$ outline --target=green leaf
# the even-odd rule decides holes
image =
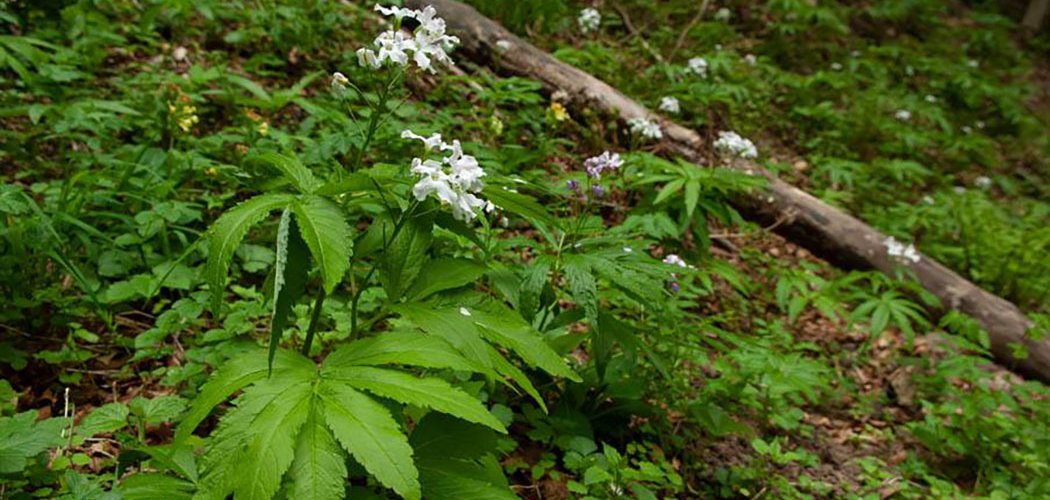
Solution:
[[[302,238],[306,243],[314,259],[320,269],[325,290],[329,295],[341,280],[349,267],[353,244],[350,228],[340,207],[334,203],[320,196],[308,195],[302,197],[291,206],[295,214]]]
[[[431,260],[422,270],[411,287],[406,293],[406,300],[418,300],[440,291],[456,288],[474,282],[487,271],[487,266],[465,259],[444,258]]]
[[[481,334],[489,340],[507,348],[519,356],[530,365],[538,367],[555,376],[567,378],[574,381],[580,381],[578,375],[571,370],[563,359],[552,349],[547,345],[541,334],[530,325],[523,322],[509,310],[505,310],[495,313],[484,311],[473,311],[473,316]]]
[[[117,489],[125,500],[154,500],[160,498],[175,500],[192,498],[195,488],[193,482],[157,473],[137,473],[125,478]]]
[[[40,421],[36,421],[37,411],[28,411],[9,417],[0,417],[0,474],[11,474],[21,472],[27,464],[27,460],[53,447],[61,445],[65,440],[62,435],[62,431],[68,423],[68,418],[51,418]]]
[[[272,211],[289,206],[295,198],[290,194],[263,194],[250,199],[225,212],[210,228],[208,261],[206,268],[206,275],[212,295],[213,308],[216,312],[220,309],[226,277],[234,252],[246,235],[250,227],[258,223]]]
[[[489,429],[440,414],[432,413],[423,418],[412,434],[410,440],[416,452],[421,481],[426,498],[434,500],[455,500],[467,498],[511,500],[517,498],[509,487],[501,469],[493,456],[497,446],[497,436]]]
[[[502,210],[521,216],[535,226],[546,239],[551,242],[556,241],[551,232],[550,228],[556,225],[555,220],[545,208],[532,197],[509,190],[503,186],[487,185],[483,191],[483,198],[490,201]]]
[[[250,164],[260,164],[272,167],[278,171],[300,192],[305,194],[309,194],[313,193],[321,186],[321,182],[316,179],[311,171],[300,162],[297,158],[276,153],[270,152],[255,154],[247,158],[246,162]]]
[[[205,419],[215,406],[224,401],[232,394],[248,385],[265,378],[270,370],[266,351],[254,349],[228,361],[202,386],[199,394],[194,399],[189,411],[183,418],[176,432],[175,442],[184,442],[198,425]],[[316,371],[316,366],[313,361],[291,351],[279,350],[274,360],[275,371],[287,376],[311,377]]]
[[[578,258],[567,259],[564,269],[565,274],[569,281],[570,289],[574,299],[584,310],[586,316],[591,323],[592,328],[597,328],[599,309],[596,279],[591,273],[590,267]]]
[[[309,249],[300,235],[300,230],[287,208],[282,214],[277,237],[276,260],[274,278],[274,306],[271,322],[268,362],[272,370],[273,360],[282,335],[293,307],[303,294],[308,277],[309,263]]]
[[[173,420],[186,409],[187,404],[184,398],[174,395],[169,395],[165,396],[161,396],[151,399],[140,397],[135,398],[130,405],[131,412],[148,424],[155,425]]]
[[[338,379],[355,388],[366,390],[380,396],[404,403],[432,409],[440,412],[449,414],[467,421],[485,425],[498,431],[505,433],[505,428],[478,400],[443,380],[436,378],[420,378],[398,371],[371,367],[359,366],[332,369],[323,371],[321,376],[327,379]]]
[[[288,498],[317,500],[326,499],[344,499],[347,483],[346,458],[324,420],[323,408],[319,400],[314,400],[309,416],[299,435],[294,459],[289,474],[291,485]]]
[[[325,367],[336,367],[362,365],[400,364],[430,368],[444,368],[481,373],[485,373],[486,369],[464,358],[450,343],[440,337],[427,335],[414,331],[391,331],[374,337],[358,340],[337,349],[325,359]]]
[[[398,424],[383,406],[371,398],[341,384],[323,381],[319,384],[318,392],[324,403],[326,422],[337,440],[361,465],[381,483],[389,487],[402,496],[411,500],[418,500],[421,496],[418,472],[412,460],[412,449]]]
[[[111,432],[124,428],[127,424],[127,419],[130,413],[128,406],[122,403],[110,403],[94,409],[80,422],[76,429],[77,434],[79,438],[84,439],[99,434]]]
[[[433,230],[433,214],[422,216],[414,216],[403,222],[403,226],[394,239],[386,247],[380,271],[380,278],[389,300],[395,301],[399,300],[403,292],[410,286],[422,269],[426,259],[426,253],[431,243]],[[388,225],[383,239],[389,239],[394,229]]]
[[[281,392],[280,397],[276,397],[252,420],[250,437],[245,452],[247,460],[241,462],[236,478],[236,497],[263,500],[270,500],[280,488],[282,477],[293,462],[297,434],[306,421],[310,412],[313,390],[311,380],[294,384],[290,389]]]

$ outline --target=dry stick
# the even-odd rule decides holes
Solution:
[[[827,260],[845,267],[877,269],[893,277],[904,266],[925,289],[937,296],[945,306],[974,317],[989,334],[992,354],[999,363],[1027,376],[1050,382],[1050,343],[1029,338],[1024,334],[1035,325],[1013,304],[980,288],[925,255],[918,262],[901,264],[889,256],[884,245],[885,236],[863,222],[780,180],[753,162],[738,161],[726,167],[765,176],[769,182],[766,190],[742,194],[732,201],[736,208],[750,219],[766,225],[783,219],[776,231]],[[586,105],[624,120],[641,117],[659,120],[664,134],[664,144],[672,152],[699,165],[704,161],[700,153],[705,144],[698,134],[652,112],[594,76],[559,61],[516,36],[469,6],[450,0],[406,0],[405,5],[416,9],[432,4],[446,21],[451,32],[462,39],[457,53],[506,73],[529,77],[540,81],[550,91],[563,91],[580,106]],[[1017,359],[1013,354],[1014,344],[1021,344],[1028,352],[1026,359]],[[509,50],[498,52],[495,45],[499,39],[511,43]]]

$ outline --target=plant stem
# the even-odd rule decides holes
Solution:
[[[351,339],[355,338],[357,334],[358,316],[358,310],[360,298],[378,267],[379,262],[377,259],[372,265],[369,271],[359,286],[354,290],[354,294],[351,305]],[[419,204],[418,200],[413,200],[409,207],[405,211],[401,213],[396,223],[389,240],[384,240],[383,252],[386,253],[387,247],[396,239],[409,215],[413,213]]]
[[[319,293],[315,301],[307,334],[303,347],[302,352],[304,356],[309,356],[309,354],[316,331],[319,325],[320,315],[326,295],[324,288],[322,288]]]

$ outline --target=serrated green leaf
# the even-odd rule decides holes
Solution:
[[[130,413],[128,406],[122,403],[109,403],[94,409],[80,422],[76,429],[77,435],[82,439],[94,436],[95,435],[115,431],[124,428],[127,424],[127,420]]]
[[[210,228],[208,259],[206,269],[206,275],[212,296],[214,310],[219,311],[225,286],[226,276],[235,251],[251,227],[259,222],[271,212],[289,206],[295,197],[288,194],[263,194],[241,203],[224,213]]]
[[[313,396],[312,381],[307,380],[295,384],[283,391],[261,410],[252,421],[244,459],[237,469],[236,482],[236,498],[268,500],[274,496],[280,487],[282,477],[293,462],[297,434],[309,415]]]
[[[419,274],[411,287],[406,292],[406,300],[418,300],[440,291],[456,288],[474,282],[487,271],[487,267],[481,264],[466,259],[443,258],[430,260]]]
[[[325,422],[322,404],[314,399],[310,414],[299,435],[294,459],[289,474],[291,484],[288,498],[313,500],[336,499],[344,498],[347,484],[347,472],[345,456]]]
[[[325,368],[361,365],[399,364],[432,368],[444,368],[481,373],[487,372],[484,368],[462,356],[448,341],[436,336],[427,335],[414,331],[391,331],[374,337],[358,340],[339,348],[326,358],[324,364]]]
[[[27,459],[37,455],[52,447],[61,445],[66,440],[61,433],[68,423],[68,418],[50,418],[38,421],[36,410],[17,414],[10,417],[0,417],[0,474],[10,474],[21,472],[27,464]]]
[[[260,164],[272,167],[282,174],[295,188],[298,191],[305,194],[309,194],[313,193],[321,186],[321,182],[316,179],[311,171],[296,158],[272,152],[255,154],[246,159],[246,163],[251,163]]]
[[[347,223],[343,211],[336,204],[320,196],[306,195],[298,199],[292,206],[300,232],[321,272],[326,293],[330,294],[341,280],[349,267],[353,244],[351,229]]]
[[[507,432],[502,424],[478,400],[443,380],[436,378],[420,378],[400,371],[363,366],[352,366],[323,371],[322,376],[327,379],[338,379],[355,388],[365,390],[374,394],[404,403],[431,409],[457,417],[467,421],[484,425],[501,432]]]
[[[574,258],[566,261],[564,272],[569,281],[570,289],[574,300],[584,309],[585,313],[593,328],[597,328],[599,309],[597,289],[597,284],[589,266],[582,259]]]
[[[274,306],[271,321],[268,361],[272,371],[273,359],[293,306],[303,294],[308,277],[309,263],[309,249],[301,237],[299,228],[287,208],[282,214],[277,237],[277,245],[274,278]]]
[[[158,473],[136,473],[125,478],[117,489],[125,500],[154,500],[160,498],[175,500],[192,498],[195,487],[193,483],[189,481]]]
[[[426,253],[431,243],[433,230],[433,213],[429,215],[412,217],[404,222],[401,229],[387,246],[383,255],[382,266],[380,270],[380,280],[390,300],[399,300],[403,292],[410,286],[422,269],[426,259]],[[384,238],[392,237],[393,227],[391,226]]]
[[[342,384],[323,381],[318,386],[318,393],[324,403],[325,421],[339,443],[371,474],[382,484],[389,487],[402,496],[411,500],[418,500],[421,496],[418,472],[412,459],[412,449],[398,424],[384,407],[373,399]]]
[[[228,361],[202,386],[189,411],[182,420],[176,432],[175,441],[182,442],[190,436],[195,428],[205,419],[215,406],[224,401],[235,392],[267,376],[269,369],[266,351],[260,349],[250,351]],[[314,362],[296,353],[285,350],[279,350],[274,360],[275,371],[289,377],[298,377],[305,379],[312,377],[317,370]]]
[[[552,375],[567,378],[574,381],[580,380],[577,374],[572,371],[561,357],[547,345],[540,333],[530,325],[521,321],[510,311],[504,311],[496,313],[485,311],[475,311],[473,315],[476,325],[480,327],[480,333],[489,340],[509,349],[520,357],[530,365],[538,367]]]
[[[413,432],[410,440],[415,451],[424,493],[428,499],[448,500],[465,498],[488,499],[512,499],[516,497],[510,489],[498,463],[494,463],[493,453],[497,450],[497,435],[487,428],[472,424],[438,413],[431,413],[422,419]]]

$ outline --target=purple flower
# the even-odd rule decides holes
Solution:
[[[622,166],[623,162],[618,153],[612,153],[605,151],[600,155],[589,158],[585,160],[584,165],[588,175],[595,179],[599,179],[603,170],[615,170]]]
[[[669,290],[673,293],[679,293],[680,289],[680,284],[676,281],[671,281],[667,286]]]
[[[598,185],[594,185],[592,188],[592,192],[594,196],[599,198],[604,196],[605,192],[604,188],[602,186]]]
[[[573,191],[578,191],[579,187],[579,182],[575,180],[568,180],[566,184],[567,184],[568,189],[569,189]]]

